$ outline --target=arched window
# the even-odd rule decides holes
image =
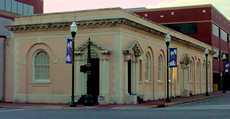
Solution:
[[[36,53],[33,58],[33,80],[36,81],[47,81],[49,78],[49,58],[48,54],[44,51],[40,51]]]
[[[150,81],[151,79],[151,72],[152,74],[151,68],[152,70],[151,64],[152,66],[151,61],[151,56],[149,52],[148,52],[146,56],[146,79]]]
[[[158,80],[162,80],[163,78],[163,66],[164,68],[163,63],[163,56],[161,54],[158,58]]]

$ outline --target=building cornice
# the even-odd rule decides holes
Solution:
[[[165,33],[163,32],[141,24],[130,20],[125,18],[114,18],[110,19],[106,19],[90,20],[78,21],[77,24],[79,27],[84,28],[91,28],[108,27],[112,27],[118,25],[125,25],[142,30],[147,32],[150,33],[156,34],[162,37],[166,36],[165,35]],[[71,22],[58,22],[54,23],[48,23],[34,24],[30,24],[16,25],[8,26],[9,29],[14,32],[39,31],[50,30],[50,29],[54,30],[69,29]],[[203,46],[178,38],[174,36],[172,36],[172,40],[183,44],[203,50],[205,49]]]
[[[34,24],[30,24],[14,25],[8,26],[9,30],[13,31],[14,32],[32,31],[47,30],[54,29],[52,30],[58,29],[56,30],[60,29],[64,29],[69,28],[69,27],[71,23],[72,22],[57,22],[55,23],[48,23]],[[120,23],[124,22],[124,19],[120,18],[118,19],[108,19],[94,20],[90,20],[78,21],[77,24],[79,27],[87,28],[92,27],[98,27],[96,28],[100,27],[111,26],[118,24],[122,24]]]

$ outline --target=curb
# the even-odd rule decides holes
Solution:
[[[209,99],[211,98],[220,97],[225,95],[228,93],[217,93],[215,94],[211,94],[210,96],[194,97],[189,97],[184,99],[186,100],[173,101],[168,103],[164,102],[163,102],[159,104],[149,104],[145,105],[140,104],[134,105],[109,105],[111,106],[107,105],[103,106],[97,105],[99,106],[93,106],[89,108],[90,107],[82,106],[70,107],[67,105],[40,105],[32,104],[28,105],[21,103],[23,104],[11,103],[13,104],[9,103],[3,103],[1,104],[0,102],[0,108],[5,108],[12,109],[10,108],[23,109],[108,109],[106,108],[111,109],[140,109],[157,108],[162,108],[176,105],[183,104],[187,103],[196,102]]]
[[[172,102],[161,104],[156,106],[158,108],[168,107],[176,105],[189,103],[196,102],[209,99],[212,98],[224,96],[226,93],[224,94],[223,93],[219,94],[215,95],[216,94],[213,95],[201,97],[199,98],[191,99],[187,98],[189,99],[185,101],[178,101]],[[154,106],[151,108],[155,108],[156,107]]]

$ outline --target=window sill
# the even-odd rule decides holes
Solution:
[[[144,80],[144,83],[151,83],[153,81],[148,80]]]
[[[161,80],[157,80],[158,83],[163,83],[163,81]]]
[[[143,84],[144,81],[142,80],[137,83],[142,84]]]
[[[33,79],[32,84],[49,84],[50,82],[50,80],[34,80]]]

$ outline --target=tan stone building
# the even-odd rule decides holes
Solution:
[[[173,37],[169,47],[177,47],[177,68],[170,69],[170,96],[187,96],[205,93],[205,78],[205,60],[204,51],[207,47],[210,52],[208,60],[208,80],[209,92],[212,92],[212,64],[211,47],[197,40],[167,28],[146,20],[124,10],[117,8],[112,9],[107,9],[48,14],[26,17],[20,17],[15,19],[15,24],[9,28],[14,32],[14,35],[7,43],[6,85],[5,100],[11,102],[25,102],[48,103],[65,103],[70,102],[71,90],[71,65],[65,63],[66,43],[66,38],[70,36],[69,26],[76,17],[78,25],[78,30],[76,38],[76,49],[75,53],[76,57],[75,78],[75,95],[77,100],[87,92],[87,74],[80,72],[80,65],[85,64],[87,57],[87,41],[90,36],[93,45],[91,49],[93,59],[95,64],[94,89],[100,98],[99,103],[136,103],[137,96],[141,97],[145,100],[154,100],[166,98],[166,47],[164,39],[167,32]]]

